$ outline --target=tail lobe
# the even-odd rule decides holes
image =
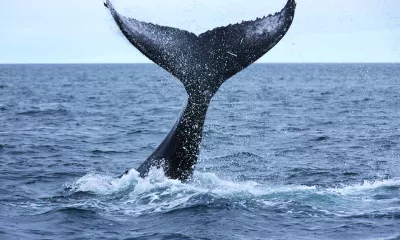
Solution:
[[[140,21],[120,15],[114,8],[110,0],[106,0],[104,4],[108,9],[122,32],[125,36],[137,49],[154,62],[179,79],[183,84],[189,96],[196,100],[208,99],[214,95],[222,83],[260,58],[280,41],[288,30],[293,20],[296,4],[294,0],[289,0],[284,8],[279,12],[260,19],[240,23],[223,27],[219,27],[201,34],[199,36],[187,31]]]

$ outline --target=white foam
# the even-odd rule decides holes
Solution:
[[[371,238],[371,240],[396,240],[400,239],[400,234],[396,233],[398,234],[395,234],[387,237],[377,238]]]
[[[111,194],[128,188],[136,183],[140,177],[139,178],[139,173],[134,170],[130,170],[128,174],[124,175],[120,178],[116,178],[106,175],[95,173],[90,173],[80,178],[74,183],[68,186],[74,191],[90,192],[98,194]]]
[[[198,193],[211,193],[221,197],[236,196],[239,194],[254,197],[272,194],[288,192],[302,192],[307,191],[322,194],[352,195],[370,191],[384,187],[400,187],[400,179],[391,179],[371,181],[366,180],[360,184],[355,184],[339,187],[322,189],[315,186],[293,185],[285,185],[275,186],[264,184],[260,184],[254,181],[237,182],[228,180],[223,180],[213,173],[205,173],[195,172],[192,182],[187,183],[183,183],[178,180],[170,179],[166,177],[161,169],[151,169],[147,178],[140,178],[138,172],[132,169],[128,174],[124,175],[120,178],[116,178],[106,175],[94,173],[90,173],[82,177],[69,186],[75,191],[91,192],[105,195],[132,188],[131,195],[138,195],[148,193],[159,190],[163,191],[167,189],[171,192],[182,191],[190,191]]]
[[[73,191],[84,191],[106,196],[123,191],[124,196],[120,199],[119,203],[113,201],[110,206],[107,202],[105,209],[122,211],[126,214],[142,214],[152,212],[169,211],[199,204],[211,204],[216,201],[223,199],[234,204],[246,204],[247,201],[256,202],[267,207],[279,206],[286,208],[286,204],[295,201],[303,202],[310,206],[328,214],[342,215],[347,216],[376,210],[374,206],[379,202],[380,206],[390,207],[390,203],[398,199],[376,200],[370,192],[383,187],[400,186],[400,179],[394,179],[371,181],[365,181],[361,184],[346,185],[342,187],[330,188],[323,188],[314,186],[294,185],[281,185],[261,184],[254,181],[246,181],[240,182],[221,179],[213,173],[207,173],[195,172],[192,181],[185,183],[165,177],[162,169],[151,169],[147,178],[141,178],[134,169],[120,178],[114,178],[110,176],[96,173],[89,173],[70,185]],[[355,205],[359,207],[353,211],[347,207]],[[337,203],[332,210],[330,204],[333,200]],[[323,198],[316,197],[317,194]]]
[[[311,191],[317,188],[314,186],[291,185],[281,186],[275,186],[263,185],[253,181],[236,182],[222,179],[212,173],[205,173],[195,172],[193,179],[190,183],[183,183],[178,180],[170,179],[166,177],[161,169],[151,169],[147,178],[140,178],[138,172],[134,170],[130,170],[128,174],[124,175],[120,178],[116,178],[106,175],[95,173],[90,173],[80,178],[74,183],[68,186],[74,191],[90,192],[102,195],[106,195],[132,188],[130,195],[132,196],[152,193],[153,192],[160,194],[176,194],[180,192],[185,193],[189,192],[196,193],[208,193],[222,197],[233,197],[237,196],[248,197],[254,197],[277,193],[301,191]]]
[[[341,187],[333,188],[328,189],[328,191],[338,194],[343,195],[353,195],[367,192],[369,191],[378,189],[384,187],[400,187],[400,179],[387,179],[383,180],[379,180],[373,181],[364,180],[363,183],[359,184],[355,184]]]

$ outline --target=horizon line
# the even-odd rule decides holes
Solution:
[[[157,65],[156,63],[150,62],[115,62],[117,63],[109,62],[88,62],[84,63],[74,62],[64,62],[48,63],[42,62],[44,63],[31,63],[27,62],[17,63],[4,63],[0,62],[0,65],[135,65],[133,64],[142,65]],[[252,64],[252,65],[259,64],[400,64],[400,62],[257,62]]]

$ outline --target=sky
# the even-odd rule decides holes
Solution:
[[[151,62],[132,46],[121,34],[101,0],[2,0],[0,11],[0,63],[145,63]],[[280,43],[257,62],[301,63],[311,62],[400,62],[400,0],[297,0],[296,14],[290,30]],[[137,19],[180,28],[191,31],[197,34],[216,27],[252,19],[280,11],[285,4],[286,0],[124,0],[114,0],[113,2],[117,10],[126,15]]]

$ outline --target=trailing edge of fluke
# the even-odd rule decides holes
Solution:
[[[188,95],[188,101],[175,124],[166,137],[154,152],[141,164],[137,170],[142,177],[146,176],[151,167],[162,167],[167,177],[184,181],[188,180],[192,175],[198,157],[204,123],[209,103],[223,82],[256,61],[277,44],[287,32],[293,21],[296,4],[294,0],[289,0],[285,6],[280,12],[252,21],[248,21],[214,29],[203,33],[198,36],[188,31],[170,27],[153,24],[126,17],[117,12],[110,1],[106,0],[104,4],[109,10],[116,23],[128,41],[147,57],[177,78],[182,82]]]

